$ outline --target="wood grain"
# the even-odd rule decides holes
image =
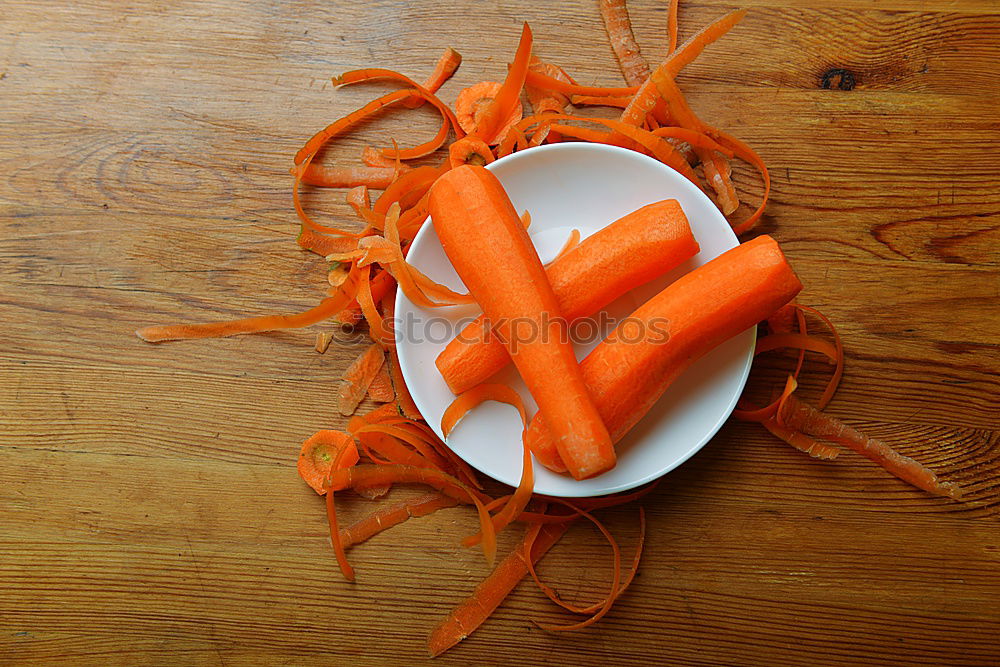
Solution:
[[[338,377],[365,341],[344,331],[325,356],[311,350],[316,329],[176,345],[142,346],[131,333],[141,324],[302,310],[323,294],[323,261],[296,248],[287,170],[293,153],[312,132],[371,98],[372,89],[331,89],[330,75],[375,63],[423,77],[446,45],[466,58],[443,99],[475,81],[500,78],[524,19],[532,22],[538,54],[562,65],[582,83],[619,84],[594,3],[294,2],[212,0],[196,3],[9,0],[0,14],[0,471],[0,665],[420,664],[428,630],[487,573],[480,556],[456,543],[476,525],[461,507],[409,522],[351,551],[359,582],[342,582],[329,552],[321,500],[295,476],[298,444],[316,428],[343,426],[330,400]],[[851,453],[830,464],[809,460],[751,425],[732,423],[645,500],[650,530],[643,567],[632,589],[596,628],[572,636],[546,635],[530,623],[564,619],[534,588],[522,584],[488,624],[438,661],[444,664],[709,665],[983,665],[1000,663],[1000,207],[1000,10],[988,0],[754,0],[745,22],[683,72],[679,80],[698,113],[756,146],[773,171],[773,200],[760,229],[779,238],[806,286],[802,300],[823,309],[840,327],[848,357],[847,376],[830,411],[965,486],[970,502],[956,503],[912,490]],[[594,599],[607,584],[607,548],[598,534],[580,527],[543,562],[542,571],[570,600]],[[433,134],[435,114],[422,110],[373,122],[335,148],[332,157],[355,159],[363,146]],[[631,2],[637,38],[652,61],[665,55],[666,2]],[[726,1],[698,0],[681,4],[681,38],[734,6]],[[634,507],[605,513],[628,550],[637,531]],[[325,219],[347,219],[339,193],[318,192],[308,202]],[[745,192],[760,192],[753,173],[739,165],[734,177]],[[816,362],[803,390],[816,391],[827,368]],[[347,518],[366,511],[361,500],[344,502]],[[763,387],[781,376],[764,369],[754,381]]]

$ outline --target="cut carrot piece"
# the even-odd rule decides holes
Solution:
[[[368,390],[368,394],[371,399],[376,402],[386,403],[395,401],[396,396],[392,384],[388,369],[388,364],[384,364],[372,382]]]
[[[638,86],[649,77],[650,71],[648,66],[641,54],[639,46],[635,40],[625,0],[600,0],[600,11],[605,28],[615,56],[626,82],[631,86]]]
[[[567,528],[565,523],[543,525],[527,551],[522,544],[509,554],[463,603],[450,612],[435,628],[430,635],[428,645],[431,656],[438,656],[466,638],[484,622],[527,574],[526,561],[536,562],[560,539]]]
[[[318,332],[314,348],[319,354],[324,354],[329,347],[332,340],[332,335],[326,332]]]
[[[454,506],[459,503],[455,499],[436,492],[432,492],[393,505],[389,507],[378,510],[372,514],[340,530],[340,540],[345,549],[367,540],[385,530],[401,523],[411,518],[425,516],[438,510]]]
[[[845,446],[873,461],[898,478],[918,488],[933,494],[954,498],[961,497],[961,490],[952,483],[941,482],[933,472],[918,462],[895,451],[887,444],[864,434],[838,420],[795,398],[790,395],[781,414],[782,421],[788,429],[799,431],[807,435],[825,439]]]
[[[461,90],[455,101],[457,119],[462,128],[469,134],[476,133],[482,123],[487,110],[494,102],[502,87],[502,83],[487,81],[483,81]],[[493,144],[498,143],[500,137],[508,131],[509,127],[521,120],[524,112],[519,100],[512,106],[508,116],[504,120],[496,135],[490,135],[488,143]]]
[[[793,298],[802,287],[776,242],[768,236],[761,236],[732,249],[680,278],[640,307],[586,357],[581,364],[583,375],[600,414],[614,440],[618,441],[643,417],[678,375],[694,361],[719,344],[763,320]],[[535,414],[526,438],[537,460],[558,471],[564,466],[546,425],[548,415]]]
[[[482,166],[493,162],[495,158],[492,151],[486,143],[478,137],[473,135],[468,135],[462,139],[452,143],[449,148],[449,163],[452,168],[467,164]]]
[[[352,466],[358,463],[359,457],[356,445],[352,437],[340,431],[320,430],[303,442],[298,461],[298,471],[303,480],[319,494],[323,494],[326,489],[326,480],[334,463],[344,467]]]
[[[691,232],[687,219],[676,200],[665,200],[641,208],[625,216],[585,239],[574,249],[550,264],[546,269],[548,278],[559,302],[561,315],[569,322],[593,314],[620,296],[674,268],[697,253],[699,248]],[[459,394],[485,381],[508,364],[510,357],[503,343],[486,327],[485,318],[481,317],[465,327],[436,359],[436,366],[453,392]]]
[[[578,365],[566,335],[566,323],[560,314],[559,304],[532,243],[499,180],[485,168],[466,165],[452,170],[441,177],[431,189],[429,203],[432,220],[444,251],[486,316],[497,325],[497,330],[541,411],[547,414],[561,454],[575,478],[583,479],[597,475],[613,467],[615,462],[614,448],[583,384]],[[521,323],[529,323],[533,330],[525,337]],[[495,279],[498,273],[505,277],[501,284]]]
[[[366,349],[348,368],[345,372],[338,393],[338,408],[342,415],[352,415],[366,394],[371,383],[385,362],[385,358],[382,348],[377,344],[373,344]]]

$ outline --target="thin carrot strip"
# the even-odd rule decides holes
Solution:
[[[391,184],[376,201],[372,209],[376,215],[385,216],[392,204],[399,203],[409,191],[415,188],[426,185],[427,187],[449,168],[449,164],[445,163],[437,167],[427,166],[418,167],[410,171]]]
[[[668,52],[672,53],[676,50],[678,42],[678,10],[679,0],[669,0],[668,9],[668,20],[667,24],[668,38]]]
[[[487,111],[494,103],[497,96],[503,88],[503,84],[491,81],[481,81],[460,91],[455,101],[456,115],[459,123],[464,130],[482,141],[487,138],[487,144],[496,144],[512,125],[518,122],[522,118],[523,108],[519,99],[506,110],[506,115],[499,122],[499,129],[492,135],[478,136]]]
[[[385,530],[404,522],[411,518],[425,516],[443,508],[453,507],[459,503],[455,499],[436,492],[431,492],[421,496],[403,501],[386,508],[380,509],[364,518],[340,530],[340,540],[345,549],[365,541]]]
[[[526,83],[541,89],[556,91],[566,95],[609,96],[628,96],[635,95],[639,89],[639,86],[616,87],[585,86],[573,83],[567,83],[542,73],[529,70],[526,76]]]
[[[357,248],[357,238],[341,236],[332,236],[318,233],[309,227],[302,225],[296,241],[300,247],[325,257],[331,254],[341,252],[348,252]]]
[[[375,189],[384,189],[395,179],[395,169],[388,167],[372,167],[364,166],[336,167],[310,163],[302,175],[302,182],[308,185],[319,187],[338,188],[350,188],[362,185]]]
[[[390,348],[389,361],[390,374],[393,380],[393,385],[397,395],[397,406],[400,412],[405,416],[414,419],[421,419],[422,417],[414,402],[407,388],[401,372],[398,356],[395,347]]]
[[[336,508],[334,490],[328,485],[326,491],[326,507],[331,541],[335,554],[336,559],[343,575],[349,581],[355,581],[354,570],[347,560],[345,550],[340,538]],[[348,451],[344,448],[337,456],[335,461],[331,467],[331,472],[343,468]],[[348,470],[351,466],[346,466]]]
[[[600,10],[602,18],[612,49],[627,83],[631,86],[638,86],[649,77],[650,71],[648,66],[641,54],[639,46],[635,40],[625,0],[600,0]]]
[[[625,109],[633,97],[629,95],[623,96],[614,96],[604,95],[600,96],[590,95],[574,95],[569,99],[574,106],[604,106]]]
[[[736,156],[750,164],[757,169],[761,176],[764,186],[764,190],[761,202],[757,209],[745,220],[733,225],[733,230],[738,236],[751,229],[762,216],[769,199],[771,187],[771,179],[766,165],[757,153],[745,143],[720,130],[713,130],[713,134],[720,144],[731,149]]]
[[[916,487],[933,494],[956,498],[961,497],[961,490],[954,484],[939,481],[935,473],[913,459],[898,453],[883,441],[872,438],[860,432],[837,419],[791,396],[788,400],[782,416],[787,428],[841,444],[868,458],[898,478]]]
[[[349,280],[337,290],[336,295],[323,299],[319,305],[302,313],[291,315],[273,315],[228,321],[198,324],[156,325],[143,328],[136,331],[136,335],[143,340],[150,343],[174,340],[183,340],[218,337],[225,337],[242,334],[257,333],[293,328],[300,328],[321,322],[337,314],[353,299],[357,286],[353,280]]]
[[[724,215],[728,216],[737,210],[740,202],[731,178],[731,167],[727,159],[712,152],[707,160],[703,160],[702,165],[706,180],[716,193],[718,206]]]
[[[497,143],[492,140],[498,136],[503,128],[501,124],[510,116],[511,112],[519,103],[519,98],[525,83],[525,78],[529,68],[533,38],[531,29],[525,21],[514,59],[503,84],[491,103],[484,111],[476,129],[475,134],[489,143]]]
[[[603,600],[585,607],[581,607],[570,604],[562,600],[554,589],[541,581],[533,565],[529,561],[528,566],[529,572],[539,589],[556,604],[573,613],[580,614],[592,614],[600,610],[604,602]],[[644,508],[640,507],[639,511],[640,525],[636,548],[631,567],[628,574],[614,595],[615,601],[622,596],[632,583],[637,573],[644,547],[646,532],[646,522]],[[530,542],[535,538],[531,533],[537,534],[536,526],[529,530]]]
[[[444,52],[437,62],[433,71],[425,81],[423,85],[428,91],[436,93],[439,88],[456,72],[462,61],[462,55],[454,49],[449,47]],[[416,108],[422,105],[424,102],[423,98],[415,97],[403,102],[404,106],[411,108]]]
[[[835,369],[817,404],[818,409],[822,410],[831,400],[839,385],[844,369],[844,353],[842,341],[838,332],[832,321],[817,309],[799,304],[794,304],[798,313],[807,312],[816,316],[828,327],[834,340],[834,356]],[[800,319],[800,330],[805,330],[804,320]],[[801,367],[801,358],[798,365]]]
[[[831,361],[836,362],[838,357],[837,349],[835,345],[814,336],[795,333],[786,333],[782,334],[770,334],[758,339],[755,346],[755,355],[765,352],[788,347],[816,352],[827,356]]]
[[[563,257],[569,252],[578,246],[580,242],[581,236],[579,229],[573,229],[563,246],[552,261],[557,261]]]
[[[602,523],[589,513],[564,500],[555,500],[561,504],[575,511],[592,522],[606,538],[612,550],[612,580],[609,593],[595,613],[587,619],[579,622],[563,625],[554,625],[535,623],[535,625],[541,629],[552,632],[558,632],[575,630],[587,627],[597,622],[608,612],[617,598],[621,580],[620,566],[621,556],[619,546],[613,536]]]
[[[370,285],[373,301],[378,304],[387,294],[391,294],[396,285],[395,281],[389,271],[378,271],[376,276],[371,280]],[[363,317],[362,310],[356,299],[336,315],[335,319],[343,324],[354,325],[358,323]]]
[[[398,426],[384,423],[364,425],[353,432],[359,434],[370,432],[380,433],[391,436],[408,444],[425,459],[432,463],[434,467],[440,470],[444,470],[449,467],[447,462],[426,437],[418,435]]]
[[[661,127],[651,131],[652,134],[661,137],[678,139],[692,146],[718,152],[730,158],[734,156],[734,152],[730,149],[717,142],[707,135],[699,131],[681,127]]]
[[[491,518],[484,505],[481,494],[474,491],[455,478],[438,470],[397,465],[387,466],[357,465],[352,467],[334,471],[331,475],[330,489],[339,490],[346,488],[363,488],[398,483],[416,483],[428,485],[452,497],[461,502],[475,504],[483,534],[481,545],[488,564],[493,565],[496,553],[496,537]]]
[[[560,113],[564,112],[569,100],[566,96],[559,92],[535,87],[526,83],[525,88],[526,94],[535,114],[539,114],[547,112],[555,112]],[[542,73],[567,83],[573,83],[571,78],[561,67],[545,62],[533,55],[530,60],[529,71]]]
[[[815,458],[823,460],[835,460],[841,452],[838,448],[826,443],[821,442],[816,439],[797,431],[784,427],[772,417],[759,422],[771,433],[793,447]]]
[[[467,637],[483,623],[527,574],[527,561],[536,562],[560,539],[567,528],[566,524],[550,524],[543,527],[528,551],[523,544],[514,549],[474,591],[469,597],[448,614],[432,631],[428,640],[428,647],[431,657],[440,655]]]

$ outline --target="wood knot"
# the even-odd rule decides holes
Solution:
[[[852,90],[856,85],[856,77],[854,73],[846,69],[840,68],[831,68],[822,75],[820,86],[824,89],[831,89],[835,87],[841,90],[848,91]]]

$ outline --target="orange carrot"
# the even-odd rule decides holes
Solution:
[[[933,472],[918,462],[895,451],[888,444],[861,433],[837,419],[824,413],[790,395],[780,416],[785,427],[805,434],[841,444],[868,458],[898,478],[932,494],[956,498],[961,497],[961,490],[954,484],[940,481]]]
[[[334,550],[336,559],[343,575],[349,581],[355,581],[354,571],[347,560],[345,550],[340,538],[334,493],[334,489],[327,483],[325,499],[331,543]],[[352,467],[345,463],[350,455],[349,450],[345,448],[338,453],[329,471]]]
[[[639,89],[639,86],[619,87],[586,86],[566,82],[536,71],[529,70],[525,77],[526,83],[541,89],[560,92],[565,95],[608,96],[631,96],[636,94]]]
[[[589,95],[573,95],[570,100],[573,105],[578,106],[605,106],[625,109],[633,97],[629,95],[625,96],[611,96],[605,95],[601,96]]]
[[[338,393],[338,408],[342,415],[352,415],[367,392],[370,385],[386,360],[382,348],[377,344],[372,344],[351,364],[345,372]]]
[[[431,656],[438,656],[466,638],[484,622],[527,574],[526,561],[536,562],[561,538],[567,527],[564,522],[544,525],[527,551],[523,543],[508,555],[483,582],[478,585],[472,594],[435,627],[428,640],[428,646]]]
[[[487,318],[497,323],[497,330],[539,407],[549,418],[559,451],[575,478],[584,479],[602,473],[615,465],[614,448],[587,392],[565,331],[567,324],[560,314],[559,304],[536,252],[507,195],[496,176],[484,168],[465,165],[443,175],[431,189],[429,203],[432,220],[446,254]],[[533,328],[527,337],[522,336],[525,323]],[[497,274],[504,276],[498,284]]]
[[[345,549],[369,539],[379,533],[403,522],[410,518],[425,516],[441,509],[455,506],[459,503],[454,499],[436,492],[432,492],[412,499],[406,500],[389,507],[378,510],[372,514],[340,530],[340,539]]]
[[[461,90],[455,101],[457,119],[461,127],[469,134],[479,134],[478,129],[483,124],[487,110],[491,107],[502,88],[501,82],[483,81]],[[512,105],[507,115],[500,124],[500,128],[495,135],[490,135],[487,143],[494,144],[498,142],[500,137],[514,124],[520,120],[523,114],[523,107],[518,99],[516,104]]]
[[[297,469],[303,480],[319,494],[324,494],[326,486],[326,479],[335,463],[344,467],[352,466],[358,463],[359,457],[355,442],[351,436],[340,431],[322,430],[317,432],[304,441],[299,455]],[[344,457],[338,458],[342,452]]]
[[[300,247],[325,257],[331,254],[341,252],[348,252],[357,248],[358,239],[342,236],[333,236],[321,234],[302,224],[301,230],[296,240]]]
[[[793,298],[802,287],[776,242],[768,236],[761,236],[730,250],[677,280],[637,310],[588,355],[580,366],[603,421],[616,442],[643,417],[678,375],[695,360],[719,344],[764,319]],[[539,462],[557,471],[564,467],[546,424],[548,416],[538,413],[533,419],[528,432],[528,443]]]
[[[368,389],[368,395],[374,402],[386,403],[394,401],[396,397],[392,384],[388,369],[388,365],[384,364],[372,382]]]
[[[560,305],[560,312],[568,322],[590,315],[628,291],[672,269],[698,252],[699,248],[693,237],[685,215],[676,200],[666,200],[639,208],[582,241],[579,246],[547,266],[547,275]],[[502,342],[486,328],[484,318],[480,317],[465,327],[437,358],[436,365],[452,391],[459,394],[481,383],[508,364],[510,358]]]
[[[525,90],[529,101],[535,114],[541,114],[547,112],[563,113],[570,100],[560,92],[539,88],[525,84]],[[572,78],[558,66],[545,62],[535,56],[531,56],[529,66],[529,70],[547,75],[567,83],[573,83]]]
[[[487,105],[482,114],[477,120],[475,134],[491,145],[498,143],[514,115],[520,116],[520,95],[525,83],[525,78],[529,68],[533,38],[531,28],[524,22],[515,56],[503,84],[494,94],[492,102]]]
[[[640,48],[635,40],[625,0],[600,0],[600,10],[605,29],[607,33],[614,53],[626,82],[631,86],[637,86],[647,79],[650,73],[649,67],[641,55]]]
[[[839,456],[840,450],[836,447],[819,441],[798,431],[784,427],[773,418],[767,418],[759,422],[771,433],[793,447],[815,458],[823,460],[834,460]]]
[[[397,398],[397,406],[400,412],[405,416],[412,419],[420,419],[422,418],[407,388],[401,372],[398,356],[395,347],[391,347],[388,362],[389,368]]]

